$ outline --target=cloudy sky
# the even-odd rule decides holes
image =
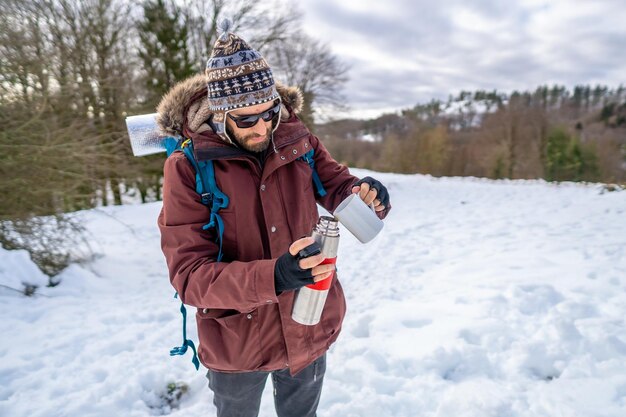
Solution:
[[[435,98],[443,99],[462,90],[493,89],[508,92],[516,89],[531,90],[539,85],[556,83],[570,87],[577,84],[604,84],[614,87],[626,83],[626,0],[443,0],[439,2],[419,0],[302,0],[297,2],[304,13],[304,30],[311,35],[328,42],[333,52],[351,66],[345,92],[348,97],[352,117],[369,117],[404,108]]]

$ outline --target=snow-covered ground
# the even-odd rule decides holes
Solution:
[[[342,334],[329,353],[326,380],[318,415],[339,417],[422,416],[477,417],[549,416],[554,417],[626,416],[626,191],[601,193],[599,185],[549,184],[539,181],[495,181],[372,173],[388,185],[394,207],[380,236],[366,246],[344,232],[340,246],[338,267],[348,300],[348,311]],[[0,288],[0,417],[102,416],[147,416],[169,412],[173,416],[211,416],[216,414],[203,372],[195,372],[189,356],[169,358],[168,349],[180,343],[180,316],[160,249],[156,218],[160,204],[111,207],[81,213],[91,234],[92,245],[101,256],[88,265],[73,265],[62,274],[62,285],[38,290],[39,296],[27,298]],[[24,280],[40,280],[25,254],[0,250],[0,283],[12,286]],[[170,382],[184,382],[190,388],[181,398],[179,409],[168,410],[161,398]],[[260,415],[274,416],[270,382],[267,383]],[[194,324],[188,325],[189,333],[195,339]]]

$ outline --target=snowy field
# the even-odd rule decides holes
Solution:
[[[372,173],[389,187],[394,207],[380,236],[366,246],[344,232],[340,245],[338,269],[348,300],[348,312],[342,334],[329,353],[325,387],[318,413],[320,417],[384,416],[493,417],[536,416],[557,417],[626,416],[626,191],[602,193],[600,185],[550,184],[539,181],[495,181]],[[160,203],[99,209],[82,213],[99,257],[89,265],[74,265],[62,273],[59,287],[39,289],[39,296],[27,298],[0,288],[0,417],[113,416],[215,416],[215,411],[203,372],[195,372],[189,356],[169,358],[168,349],[180,343],[180,316],[160,249],[156,219]],[[25,254],[0,250],[0,283],[11,286],[42,279]],[[162,398],[172,381],[189,385],[177,408],[170,410]],[[260,416],[274,416],[271,387],[268,381]],[[195,341],[195,325],[187,326]]]

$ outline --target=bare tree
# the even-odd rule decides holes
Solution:
[[[132,48],[133,36],[132,4],[122,0],[45,0],[35,2],[36,11],[45,19],[49,34],[52,52],[48,61],[55,79],[61,90],[66,92],[62,98],[73,100],[71,104],[82,115],[93,119],[94,124],[112,124],[121,118],[121,112],[131,106],[136,95],[134,67],[136,63]]]
[[[35,4],[31,1],[6,0],[0,3],[0,15],[4,16],[0,24],[0,76],[0,88],[2,92],[2,99],[10,101],[19,100],[30,104],[34,97],[46,98],[48,93],[48,81],[46,63],[46,52],[48,48],[48,43],[44,33],[44,23],[41,15],[35,12]]]
[[[53,274],[69,262],[69,253],[53,242],[80,240],[80,228],[73,226],[67,212],[93,207],[102,178],[119,159],[112,140],[124,140],[123,134],[114,135],[115,121],[120,121],[129,88],[123,89],[123,83],[133,82],[124,76],[126,67],[119,61],[125,58],[120,47],[120,31],[106,26],[121,23],[121,13],[112,13],[108,7],[112,2],[103,1],[86,3],[64,1],[7,0],[0,3],[3,20],[0,26],[0,62],[2,67],[0,83],[0,165],[0,195],[4,195],[0,202],[0,242],[4,247],[28,249],[45,272]]]
[[[185,18],[185,25],[189,30],[191,54],[197,65],[197,71],[204,71],[204,65],[210,54],[218,35],[218,24],[227,16],[233,23],[232,30],[243,36],[256,49],[262,52],[266,49],[284,41],[292,36],[295,26],[301,18],[301,14],[295,8],[294,3],[276,0],[259,1],[253,0],[237,0],[233,1],[221,0],[183,0],[183,7]]]
[[[123,117],[138,100],[136,60],[132,47],[134,40],[132,13],[132,4],[122,0],[48,0],[36,3],[37,11],[46,18],[54,53],[48,62],[55,80],[58,84],[60,94],[56,95],[58,105],[73,123],[82,122],[90,128],[88,136],[95,145],[108,149],[110,157],[90,167],[94,180],[94,192],[104,193],[110,182],[116,203],[121,204],[121,195],[118,183],[127,175],[129,149],[126,143]]]
[[[326,108],[327,112],[334,110],[345,110],[345,96],[340,92],[347,80],[347,72],[349,67],[333,54],[329,46],[302,33],[297,33],[278,47],[269,50],[269,58],[277,70],[277,76],[289,84],[298,86],[303,93],[304,103],[302,118],[307,124],[311,125],[315,114],[320,114],[319,109]]]

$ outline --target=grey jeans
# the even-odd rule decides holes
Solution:
[[[207,376],[209,383],[209,387],[213,392],[218,417],[258,417],[261,397],[268,377],[271,373],[274,390],[274,402],[278,417],[315,417],[320,398],[326,366],[326,355],[324,354],[307,367],[293,377],[289,374],[289,369],[284,369],[271,372],[261,371],[238,373],[226,373],[209,370]]]

